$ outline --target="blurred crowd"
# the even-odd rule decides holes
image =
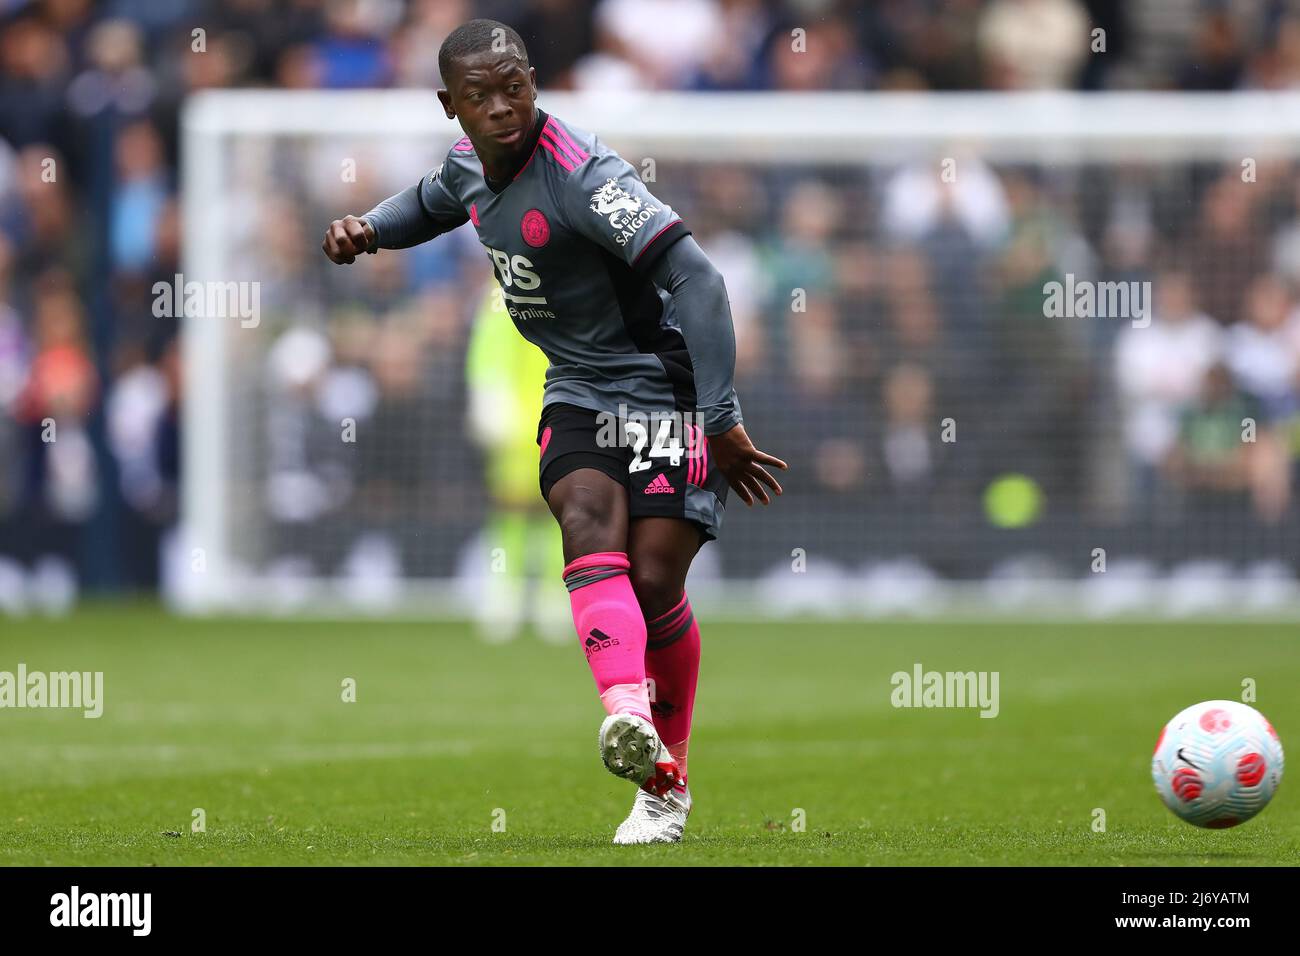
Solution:
[[[1300,3],[1293,0],[880,0],[870,3],[800,0],[0,0],[0,605],[18,574],[34,574],[56,602],[76,580],[97,588],[151,589],[158,584],[158,546],[177,517],[181,394],[176,321],[154,316],[152,287],[179,272],[178,111],[189,92],[212,88],[436,88],[438,47],[451,28],[476,15],[506,20],[525,37],[542,89],[822,90],[1123,89],[1286,89],[1300,86]],[[1300,178],[1289,168],[1244,184],[1239,170],[1187,165],[1082,169],[989,168],[972,158],[958,184],[945,191],[931,168],[826,170],[826,175],[693,166],[660,172],[672,199],[726,275],[740,335],[739,393],[753,420],[797,423],[769,444],[802,467],[793,489],[811,493],[826,529],[842,528],[844,514],[977,514],[985,484],[1003,471],[1028,471],[1050,503],[1107,521],[1138,514],[1175,524],[1206,508],[1272,525],[1293,521],[1300,327]],[[296,347],[266,350],[273,385],[330,410],[355,402],[386,418],[396,451],[371,450],[366,476],[348,479],[395,528],[473,516],[480,485],[455,464],[474,455],[422,442],[440,423],[457,443],[468,318],[487,278],[482,253],[465,234],[403,256],[380,256],[344,278],[326,270],[316,248],[323,224],[406,183],[398,176],[363,179],[344,191],[263,196],[262,219],[242,255],[275,266],[259,272],[269,328],[299,332]],[[317,473],[302,424],[282,405],[267,412],[267,508],[285,526],[304,525],[348,499],[339,482],[306,492],[291,476]],[[1065,274],[1153,282],[1157,299],[1150,328],[1042,318],[1042,283]],[[955,408],[988,413],[953,415],[959,441],[941,442],[932,424]],[[804,311],[790,310],[789,288],[809,290]],[[1250,441],[1239,440],[1244,418],[1257,423]]]

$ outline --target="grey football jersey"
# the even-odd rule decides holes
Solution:
[[[674,311],[673,297],[648,278],[655,261],[674,241],[691,232],[672,208],[652,195],[631,165],[596,137],[538,109],[537,121],[521,148],[522,163],[505,183],[490,182],[469,138],[462,138],[418,188],[419,203],[431,223],[419,242],[470,221],[488,253],[510,314],[520,334],[543,350],[550,362],[545,384],[544,405],[562,401],[608,413],[697,411],[697,398],[691,358]],[[711,435],[742,420],[738,401],[728,382],[728,394],[712,396],[704,426]],[[382,221],[377,224],[378,244],[387,248]]]

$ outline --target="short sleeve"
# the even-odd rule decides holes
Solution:
[[[565,183],[565,212],[571,228],[619,258],[642,274],[648,274],[658,258],[667,247],[690,231],[670,206],[653,196],[631,165],[615,153],[607,150],[592,155],[591,161],[582,165]]]

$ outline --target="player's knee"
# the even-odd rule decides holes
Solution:
[[[558,520],[566,546],[566,551],[578,554],[609,550],[620,550],[626,546],[624,542],[615,540],[611,529],[615,526],[615,510],[617,502],[614,495],[605,493],[604,489],[574,488],[565,497]]]
[[[637,561],[634,556],[629,574],[632,586],[643,613],[648,619],[656,617],[672,609],[681,598],[682,590],[682,583],[672,569],[661,563],[653,561]]]

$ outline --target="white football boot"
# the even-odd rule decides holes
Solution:
[[[600,753],[606,768],[617,776],[631,780],[644,790],[655,795],[663,795],[678,781],[678,771],[672,755],[660,740],[651,721],[634,714],[619,713],[608,716],[601,725],[598,738]]]
[[[631,813],[618,828],[613,840],[614,844],[676,843],[681,841],[683,832],[692,804],[689,789],[673,787],[665,797],[658,797],[643,790],[638,792]]]

